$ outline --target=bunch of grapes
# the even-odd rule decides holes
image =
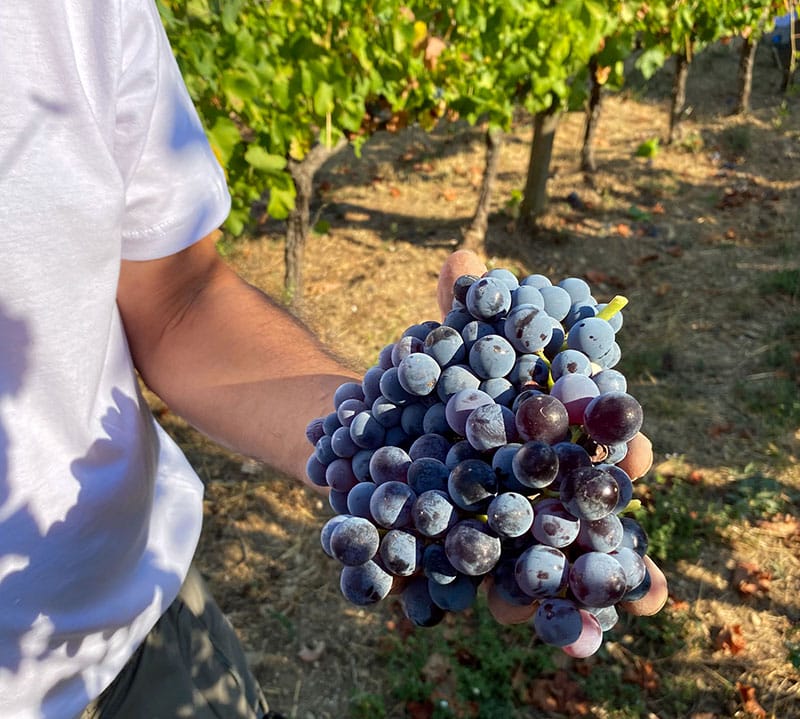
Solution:
[[[584,280],[572,276],[554,284],[542,274],[519,279],[510,271],[496,268],[479,277],[465,274],[455,281],[453,306],[443,322],[429,321],[410,326],[396,342],[385,347],[361,381],[344,383],[335,392],[333,412],[310,423],[306,433],[314,448],[306,467],[311,482],[329,488],[329,502],[336,513],[321,529],[323,551],[341,563],[340,591],[352,603],[367,606],[395,593],[406,616],[418,626],[431,626],[474,603],[480,583],[485,583],[489,598],[515,610],[516,621],[530,621],[541,640],[579,658],[593,654],[618,618],[617,605],[644,597],[652,583],[645,559],[648,541],[642,526],[625,514],[633,495],[632,481],[646,473],[653,459],[649,440],[640,432],[644,414],[616,366],[622,353],[615,337],[622,325],[623,296],[600,305]]]

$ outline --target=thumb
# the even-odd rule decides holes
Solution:
[[[453,286],[457,278],[463,275],[468,274],[479,276],[483,275],[487,269],[485,264],[476,253],[470,250],[457,250],[448,256],[440,272],[437,290],[437,299],[440,311],[443,317],[449,312],[452,306],[453,292]]]

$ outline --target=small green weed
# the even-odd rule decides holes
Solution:
[[[633,513],[635,517],[647,531],[649,538],[649,554],[657,559],[675,561],[683,559],[692,560],[698,557],[702,548],[716,535],[718,520],[718,509],[700,488],[675,477],[666,477],[657,473],[652,481],[646,484],[638,481],[636,488],[638,497],[643,500],[641,507]]]
[[[752,146],[752,137],[749,125],[736,125],[724,129],[721,134],[720,139],[723,151],[729,154],[736,156],[746,155]]]
[[[369,693],[356,693],[351,700],[351,719],[375,719],[387,716],[387,711],[382,697]]]
[[[763,295],[783,295],[796,298],[800,295],[800,269],[783,269],[768,273],[761,278],[758,284],[759,291]]]
[[[444,719],[465,715],[466,706],[476,719],[507,719],[515,715],[517,700],[512,679],[517,672],[531,678],[555,669],[552,660],[553,649],[538,643],[529,627],[522,625],[505,627],[498,624],[487,610],[484,600],[480,599],[471,612],[458,615],[438,626],[418,631],[394,645],[388,658],[395,676],[401,678],[392,691],[396,699],[405,703],[420,702],[428,705],[434,719]],[[446,674],[446,681],[435,681],[430,662],[435,662],[439,674]]]
[[[745,468],[745,475],[732,483],[725,495],[724,513],[732,519],[743,519],[754,520],[789,511],[792,505],[798,498],[795,493],[773,478],[764,475],[750,468]]]

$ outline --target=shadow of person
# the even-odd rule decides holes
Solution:
[[[149,524],[141,518],[149,516],[155,490],[146,477],[154,472],[158,442],[143,442],[140,446],[154,448],[148,455],[130,451],[130,437],[155,432],[145,406],[116,389],[112,391],[113,405],[108,408],[100,422],[105,435],[93,441],[87,453],[70,464],[71,479],[80,486],[73,505],[62,518],[44,529],[29,504],[17,508],[1,521],[0,535],[3,539],[2,556],[11,557],[15,567],[0,579],[0,668],[18,672],[25,656],[43,657],[57,652],[68,658],[79,654],[89,637],[95,653],[101,647],[123,643],[129,631],[125,620],[165,597],[178,592],[183,576],[162,566],[162,561],[147,547]],[[65,677],[43,699],[42,712],[43,719],[59,719],[66,715],[61,699],[68,684],[70,697],[83,697],[86,705],[93,697],[84,677],[78,671]],[[132,493],[130,476],[142,476]],[[143,581],[124,575],[132,569]],[[125,503],[121,505],[118,497],[124,486]],[[9,484],[4,472],[0,485]]]

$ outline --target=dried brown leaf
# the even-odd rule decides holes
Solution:
[[[756,698],[755,689],[751,686],[746,685],[738,681],[736,686],[741,698],[743,708],[747,713],[760,719],[765,719],[767,714],[763,707],[760,705]]]
[[[748,597],[759,595],[765,595],[769,592],[771,583],[771,572],[762,569],[757,564],[750,562],[740,562],[734,567],[731,583],[734,588],[743,596]]]
[[[746,648],[746,642],[742,632],[741,625],[736,624],[725,626],[717,633],[714,644],[716,650],[721,650],[736,656]]]

